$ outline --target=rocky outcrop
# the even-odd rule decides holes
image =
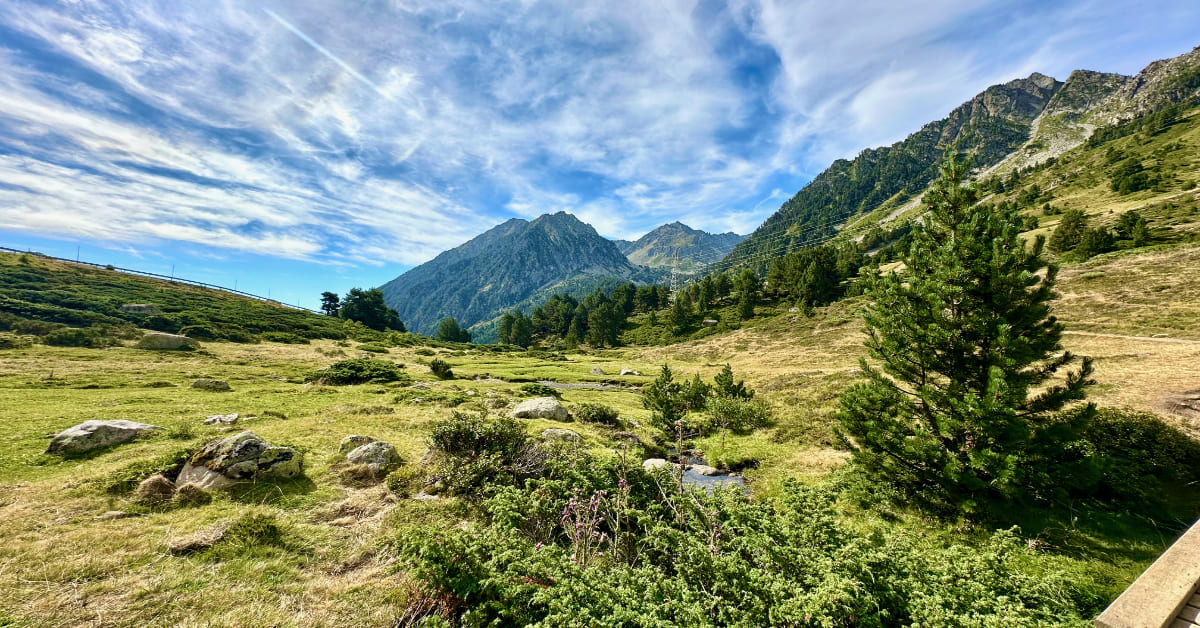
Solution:
[[[125,420],[89,420],[58,433],[52,440],[45,453],[54,453],[62,455],[76,455],[130,441],[146,431],[163,429],[157,426]]]
[[[570,421],[570,415],[566,408],[554,397],[540,397],[521,402],[511,412],[511,417],[530,419],[539,418],[560,421]]]
[[[198,343],[194,340],[186,336],[155,332],[145,334],[135,346],[140,349],[153,350],[192,350],[198,347]]]
[[[302,475],[302,453],[288,447],[275,447],[249,430],[227,438],[211,441],[189,459],[176,481],[176,485],[193,484],[204,489],[220,489],[240,481],[288,478]]]

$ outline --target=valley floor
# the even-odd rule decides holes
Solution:
[[[395,625],[415,590],[384,542],[416,526],[468,525],[465,510],[452,499],[418,500],[395,497],[382,485],[362,487],[345,482],[331,469],[342,437],[363,433],[394,444],[410,465],[422,457],[432,425],[458,409],[503,411],[519,398],[521,383],[544,380],[566,383],[613,382],[623,385],[613,390],[573,389],[562,391],[568,405],[591,402],[614,406],[625,419],[648,423],[638,390],[666,363],[681,377],[699,373],[708,380],[727,362],[775,410],[776,426],[749,436],[701,439],[696,445],[711,463],[742,468],[754,496],[773,495],[785,476],[820,482],[846,458],[833,444],[832,417],[840,390],[855,380],[863,350],[857,299],[824,308],[813,317],[784,313],[764,317],[732,332],[678,345],[569,354],[559,361],[512,354],[437,349],[436,356],[450,363],[458,379],[438,382],[428,371],[429,350],[394,348],[384,357],[404,364],[416,383],[325,386],[303,383],[305,375],[338,359],[360,356],[354,344],[319,341],[306,345],[208,343],[199,352],[178,354],[141,351],[126,346],[101,350],[43,346],[5,350],[0,361],[0,579],[0,626]],[[1098,404],[1153,412],[1194,434],[1200,432],[1200,413],[1177,401],[1200,388],[1200,247],[1179,246],[1158,250],[1106,255],[1062,271],[1057,312],[1070,331],[1063,341],[1069,351],[1096,358],[1096,385],[1090,398]],[[110,488],[150,467],[152,461],[243,429],[305,452],[306,480],[239,488],[203,506],[156,509],[136,506],[128,493]],[[164,433],[79,459],[63,460],[43,453],[51,434],[88,419],[128,419],[164,426]],[[246,548],[241,552],[184,554],[170,549],[179,540],[234,520],[247,512],[268,513],[280,521],[290,541],[283,546]],[[1168,533],[1133,538],[1123,547],[1100,548],[1106,541],[1096,539],[1078,560],[1110,572],[1114,591],[1128,584],[1172,538]],[[530,430],[566,426],[598,450],[614,447],[613,431],[596,425],[534,420]],[[233,392],[219,393],[191,389],[190,382],[202,376],[227,380]],[[238,412],[244,419],[235,427],[201,426],[205,416]],[[939,529],[930,534],[953,537],[959,532]],[[615,376],[625,367],[643,375]],[[649,430],[637,427],[638,436],[649,442]]]

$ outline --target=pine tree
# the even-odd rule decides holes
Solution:
[[[974,187],[960,185],[968,166],[957,158],[943,165],[941,177],[924,196],[928,214],[914,232],[904,274],[874,275],[867,282],[873,301],[865,313],[868,353],[880,366],[861,361],[868,381],[850,387],[840,396],[840,435],[850,448],[856,465],[874,480],[890,483],[929,505],[975,511],[987,504],[1025,498],[1040,462],[1037,452],[1052,434],[1066,439],[1050,414],[1071,401],[1082,399],[1092,371],[1090,359],[1055,385],[1048,380],[1076,358],[1059,347],[1063,328],[1049,312],[1057,269],[1042,258],[1043,239],[1039,237],[1029,249],[1018,236],[1020,218],[1013,209],[998,210],[976,205]]]
[[[330,316],[337,316],[341,305],[338,293],[325,291],[321,295],[321,309],[324,314]]]

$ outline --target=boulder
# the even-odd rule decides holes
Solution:
[[[288,447],[275,447],[249,430],[229,437],[209,442],[187,462],[176,481],[176,485],[193,484],[202,489],[211,490],[223,488],[239,481],[294,477],[302,475],[302,453]]]
[[[175,486],[173,482],[161,474],[156,474],[144,480],[139,484],[135,492],[135,500],[139,503],[147,505],[159,504],[168,501],[174,496],[175,490]]]
[[[342,439],[339,444],[338,452],[341,454],[346,454],[362,446],[372,442],[376,442],[377,439],[363,435],[351,435]]]
[[[632,375],[639,376],[642,374],[635,370],[629,368],[625,368],[620,371],[620,376]]]
[[[573,442],[578,442],[582,440],[581,435],[572,430],[557,428],[549,428],[542,431],[540,436],[543,440],[550,441]]]
[[[236,423],[239,417],[239,413],[212,415],[208,416],[203,423],[205,425],[232,425]]]
[[[56,434],[45,452],[67,455],[80,454],[93,450],[130,441],[145,431],[163,429],[157,426],[125,420],[89,420]]]
[[[642,466],[645,471],[650,472],[654,471],[660,468],[668,467],[672,466],[671,463],[664,459],[660,458],[652,458],[644,461]]]
[[[706,476],[713,476],[722,474],[717,468],[708,465],[697,464],[687,467],[690,471],[697,475]]]
[[[383,475],[398,467],[402,464],[402,459],[394,447],[386,442],[378,441],[372,441],[353,450],[347,454],[347,462],[357,465],[366,465],[373,474]]]
[[[719,321],[715,319],[704,319],[701,324],[706,327],[712,327],[718,325]]]
[[[143,336],[136,346],[138,349],[157,350],[191,350],[197,348],[198,344],[193,339],[180,335],[157,332],[152,332]]]
[[[226,381],[203,378],[195,380],[192,384],[190,388],[216,392],[223,392],[232,391],[230,386]]]
[[[605,371],[599,367],[597,366],[598,367],[593,367],[590,372],[591,375],[606,375]]]
[[[569,420],[570,416],[566,408],[554,397],[538,397],[521,402],[511,411],[511,416],[515,418],[540,418],[561,421]]]

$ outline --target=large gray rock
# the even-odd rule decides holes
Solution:
[[[648,472],[661,468],[675,466],[666,460],[661,458],[652,458],[644,461],[643,464],[643,469]]]
[[[211,415],[206,418],[203,423],[205,425],[233,425],[239,420],[239,413],[233,413],[231,414],[223,414]]]
[[[403,461],[394,447],[386,442],[378,441],[371,441],[351,451],[347,456],[347,462],[357,465],[366,465],[373,474],[383,475],[399,467]]]
[[[185,336],[179,335],[156,332],[152,332],[143,336],[136,346],[140,349],[157,350],[189,350],[197,348],[198,344],[192,339]]]
[[[67,455],[78,454],[132,440],[145,431],[163,429],[157,426],[125,420],[89,420],[58,433],[52,440],[45,453],[55,453]]]
[[[288,447],[276,447],[250,431],[245,431],[233,436],[209,442],[189,460],[176,480],[176,485],[193,484],[201,488],[211,490],[223,488],[240,481],[294,477],[302,475],[302,453]]]
[[[561,421],[566,421],[570,419],[569,411],[554,397],[540,397],[521,402],[511,411],[511,416],[515,418],[540,418]]]
[[[351,435],[343,438],[339,444],[339,453],[346,454],[362,446],[378,440],[372,437],[363,435]]]
[[[712,466],[699,464],[689,465],[688,470],[697,475],[704,476],[714,476],[722,474],[719,470]]]
[[[557,428],[549,428],[542,431],[541,436],[542,439],[548,441],[574,442],[578,442],[582,440],[581,435],[572,430]]]
[[[630,375],[639,376],[642,374],[637,371],[630,368],[623,368],[620,372],[620,376],[625,376]]]
[[[226,381],[203,378],[195,380],[191,386],[194,389],[218,392],[223,392],[232,391],[230,386]]]

